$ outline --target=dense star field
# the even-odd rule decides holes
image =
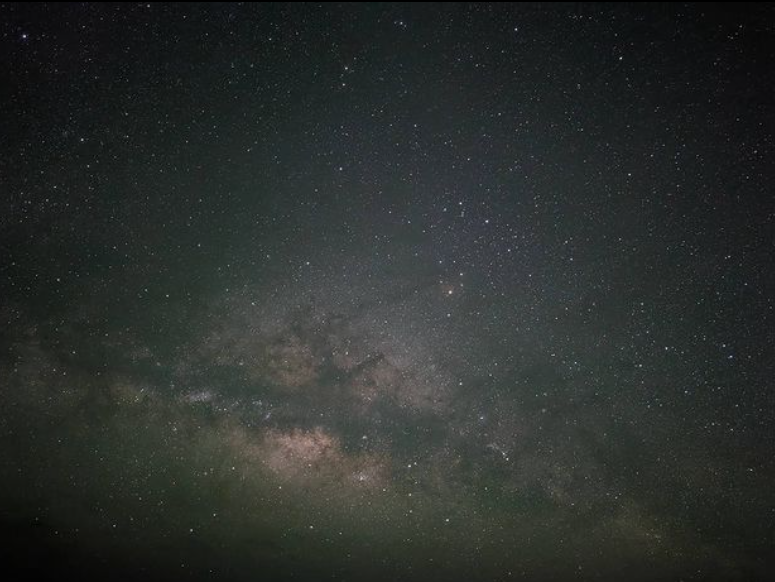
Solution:
[[[0,4],[0,561],[21,580],[410,581],[766,581],[775,567],[775,13],[773,5],[441,4],[9,4]]]

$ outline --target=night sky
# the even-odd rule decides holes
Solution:
[[[765,581],[775,569],[775,13],[774,5],[438,4],[9,4],[0,4],[0,563],[4,572],[22,569],[19,580],[366,581]]]

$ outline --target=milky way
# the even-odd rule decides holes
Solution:
[[[775,541],[773,242],[775,14],[771,7],[745,8],[452,4],[262,5],[5,5],[0,22],[0,424],[0,527],[3,562],[29,579],[340,580],[768,580]]]

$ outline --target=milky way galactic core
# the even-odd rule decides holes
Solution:
[[[0,9],[0,555],[17,580],[426,581],[503,580],[766,581],[775,569],[775,325],[775,205],[775,10],[771,5],[509,4],[67,4],[5,3]]]

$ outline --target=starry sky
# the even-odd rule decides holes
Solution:
[[[649,4],[59,4],[4,3],[0,16],[0,561],[27,579],[279,581],[765,581],[775,567],[775,203],[775,9],[770,5]]]

